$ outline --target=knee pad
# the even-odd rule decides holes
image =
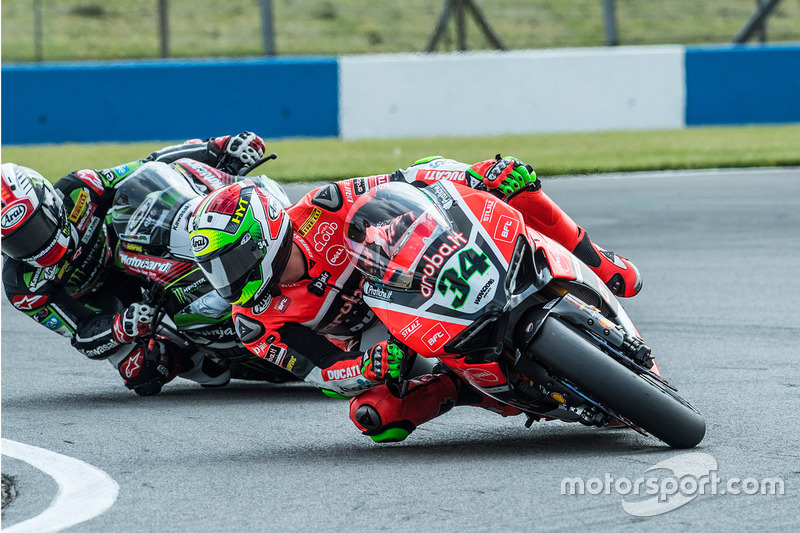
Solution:
[[[362,432],[377,442],[395,442],[403,440],[421,424],[449,411],[455,404],[457,397],[457,387],[449,376],[442,374],[432,374],[411,380],[406,394],[402,399],[395,396],[386,385],[380,385],[352,399],[350,403],[350,418]]]
[[[231,373],[227,364],[223,361],[213,359],[200,351],[182,361],[182,371],[178,376],[198,383],[205,387],[221,387],[227,385],[230,381]]]

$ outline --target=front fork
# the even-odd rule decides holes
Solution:
[[[560,320],[580,331],[616,359],[638,372],[648,373],[653,364],[651,351],[642,340],[626,332],[624,328],[606,318],[597,309],[568,293],[537,308],[529,310],[516,324],[514,335],[515,354],[513,364],[521,379],[516,387],[523,392],[527,390],[532,394],[537,394],[555,402],[562,408],[573,413],[583,424],[602,426],[618,416],[595,403],[574,386],[552,375],[543,367],[530,357],[527,349],[546,320]]]

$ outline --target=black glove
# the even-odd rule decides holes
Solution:
[[[169,351],[163,342],[152,340],[146,343],[139,339],[132,350],[120,363],[118,369],[126,387],[133,390],[140,396],[147,396],[159,393],[164,384],[172,380],[178,372],[178,363],[176,359]]]

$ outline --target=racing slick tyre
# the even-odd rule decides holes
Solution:
[[[593,400],[626,418],[636,425],[674,448],[691,448],[700,443],[705,434],[705,421],[698,411],[667,387],[644,375],[637,374],[616,361],[576,330],[552,316],[544,322],[536,336],[528,346],[527,352],[556,376],[569,382],[581,392]]]

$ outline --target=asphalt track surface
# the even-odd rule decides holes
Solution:
[[[306,384],[273,385],[238,382],[219,390],[205,390],[189,382],[172,382],[158,397],[140,398],[123,388],[109,363],[88,361],[61,340],[2,301],[2,429],[3,445],[2,473],[14,477],[18,496],[3,513],[2,528],[17,532],[65,496],[64,480],[9,454],[19,443],[57,454],[106,475],[112,483],[78,490],[57,513],[66,521],[81,508],[102,507],[102,499],[113,501],[106,511],[73,527],[71,531],[452,531],[657,530],[795,530],[800,520],[800,427],[798,354],[800,278],[800,169],[663,173],[545,180],[545,190],[589,231],[594,240],[633,259],[645,277],[643,293],[623,304],[653,349],[663,373],[707,418],[707,435],[691,456],[628,430],[593,429],[574,424],[547,422],[525,429],[523,417],[505,417],[462,406],[416,430],[403,444],[377,445],[359,434],[347,419],[347,402],[329,399]],[[780,479],[784,494],[720,494],[737,479],[749,480],[743,489],[753,493],[767,479]],[[584,480],[585,494],[561,494],[565,477]],[[663,501],[650,502],[651,517],[636,507],[631,515],[623,506],[660,496]],[[640,483],[656,478],[657,494]],[[721,479],[714,494],[707,479]],[[633,484],[640,480],[638,496],[622,478]],[[66,480],[81,481],[83,474],[71,473]]]

